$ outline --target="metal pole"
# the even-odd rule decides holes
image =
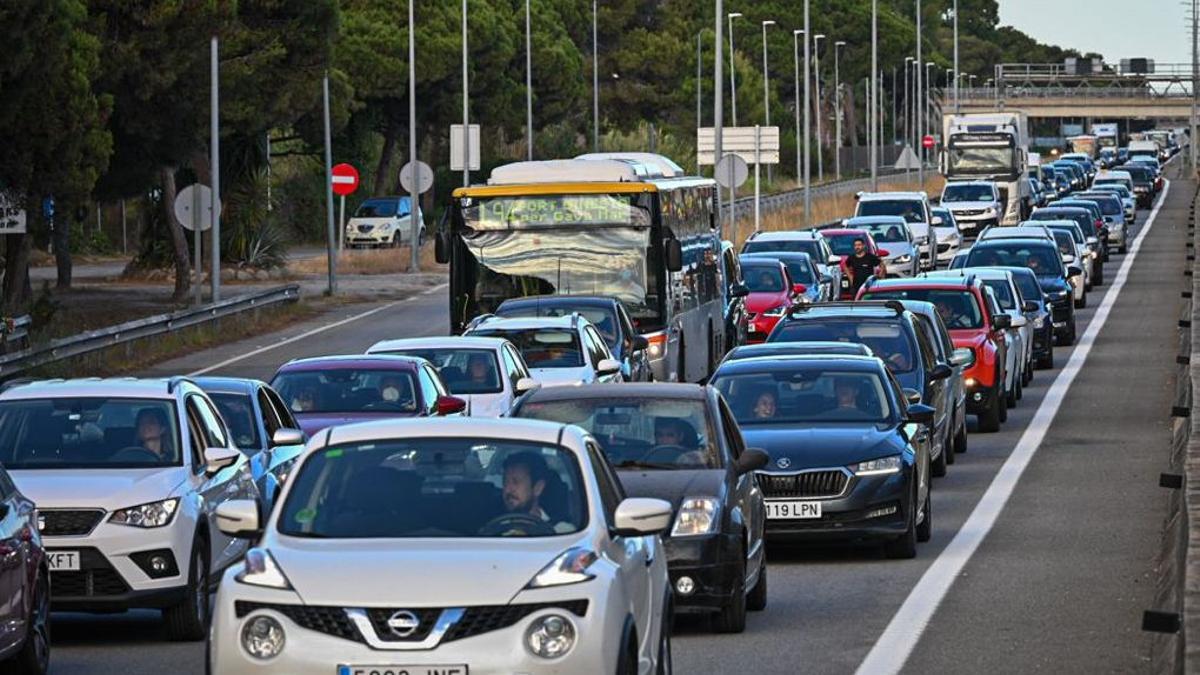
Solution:
[[[932,135],[933,112],[933,88],[934,80],[931,74],[931,69],[935,64],[932,62],[926,62],[925,67],[925,95],[926,135]],[[922,140],[923,157],[929,154],[929,151],[924,149],[924,143]]]
[[[268,131],[265,138],[266,142],[266,209],[268,212],[272,211],[271,178],[271,145],[270,132]]]
[[[917,148],[918,156],[918,180],[920,185],[924,187],[924,149],[920,139],[924,136],[926,127],[923,107],[921,103],[923,93],[922,70],[922,23],[921,0],[915,0],[916,6],[917,52],[916,61],[917,65],[916,80],[916,94],[915,98],[918,138]]]
[[[913,131],[913,126],[911,112],[911,92],[909,78],[909,74],[911,69],[912,57],[906,57],[904,68],[905,72],[904,83],[904,141],[902,145],[903,150],[910,147]],[[905,170],[905,179],[908,183],[912,171],[906,165]]]
[[[532,103],[531,58],[531,33],[530,0],[526,0],[525,7],[526,66],[526,96],[527,118],[527,159],[533,161],[533,145],[534,141],[533,130]],[[410,0],[409,9],[410,27],[412,24],[412,0]],[[412,43],[410,39],[410,57],[412,51],[411,47]]]
[[[1197,136],[1198,112],[1200,105],[1200,90],[1198,86],[1200,82],[1200,44],[1200,2],[1192,0],[1192,80],[1191,84],[1192,92],[1192,100],[1190,126],[1189,153],[1192,169],[1194,175],[1197,168],[1198,145],[1200,140]]]
[[[899,109],[898,105],[899,89],[897,86],[898,76],[896,67],[893,67],[892,72],[893,76],[891,80],[892,94],[892,114],[891,118],[892,132],[891,137],[893,146],[898,139],[898,115]]]
[[[597,0],[593,0],[592,15],[592,40],[593,72],[593,152],[599,152],[599,112],[598,89],[598,53]]]
[[[127,231],[126,208],[126,204],[124,199],[121,199],[120,204],[122,228],[122,250],[123,254],[127,254]]]
[[[696,88],[696,128],[702,127],[702,32],[697,32],[697,65]]]
[[[337,281],[336,277],[337,259],[335,240],[335,232],[332,185],[332,161],[328,71],[326,71],[323,81],[324,144],[325,166],[325,183],[327,215],[327,251],[328,271],[327,290],[328,294],[333,295],[337,293]]]
[[[194,286],[194,303],[197,307],[203,303],[203,281],[202,277],[203,271],[201,250],[202,246],[201,224],[203,219],[203,215],[199,189],[193,189],[193,205],[192,209],[193,219],[193,249],[194,259],[193,272],[195,281]]]
[[[214,304],[220,300],[220,160],[219,119],[219,86],[218,37],[212,36],[210,53],[211,59],[211,132],[212,204],[212,239],[210,255],[212,268],[210,281],[211,287],[211,300]]]
[[[769,127],[771,125],[770,114],[770,97],[769,78],[768,57],[766,35],[766,30],[769,25],[775,25],[775,20],[763,20],[762,25],[763,76],[764,88],[764,97],[765,125]],[[773,180],[772,166],[768,165],[767,170],[767,177],[769,183]],[[758,229],[758,225],[756,221],[756,232]]]
[[[723,21],[724,17],[723,0],[716,0],[715,7],[714,36],[714,163],[720,160],[723,156],[723,42]],[[732,215],[730,215],[729,227],[724,227],[725,219],[722,218],[720,192],[718,187],[718,197],[716,201],[718,208],[718,218],[722,226],[722,238],[733,236]]]
[[[813,37],[813,44],[814,68],[813,77],[815,92],[816,113],[815,118],[815,132],[817,153],[818,183],[823,183],[823,150],[822,119],[822,103],[820,87],[819,41],[826,36],[819,34]]]
[[[801,30],[793,30],[794,56],[794,89],[795,133],[797,141],[796,164],[796,178],[798,182],[803,178],[802,164],[803,152],[799,143],[801,136],[800,116],[801,112],[801,102],[799,46],[799,36],[805,33]]]
[[[846,44],[842,41],[837,41],[834,46],[835,70],[835,170],[836,180],[841,181],[841,164],[842,130],[841,100],[842,96],[840,77],[840,61],[839,57],[840,47]]]
[[[754,231],[759,232],[761,228],[760,214],[761,190],[760,170],[761,166],[761,126],[755,124],[755,186],[754,209]]]
[[[345,226],[345,195],[340,195],[340,209],[336,229],[338,233],[344,232]],[[340,254],[343,250],[345,236],[338,236],[338,250]]]
[[[469,82],[468,59],[468,0],[462,0],[462,75],[463,97],[462,113],[463,121],[463,187],[470,186],[471,149],[470,144],[469,109]],[[339,219],[339,227],[344,227],[344,196],[342,200],[343,212],[343,219]]]
[[[416,112],[415,71],[415,26],[413,0],[408,0],[408,31],[409,129],[409,147],[410,163],[413,168],[413,174],[410,186],[410,245],[411,257],[410,272],[419,271],[421,213],[418,188],[421,182],[421,171],[417,162]],[[530,153],[532,153],[532,119],[530,111]],[[528,35],[528,0],[527,1],[527,37]],[[528,96],[529,90],[527,87],[527,101],[532,101]],[[529,76],[527,70],[527,86]]]
[[[875,90],[874,75],[878,69],[878,0],[872,0],[872,25],[871,29],[872,39],[871,74],[868,79],[872,83],[869,88]],[[875,125],[872,126],[869,143],[870,143],[869,156],[872,191],[878,191],[878,165],[879,139],[875,138]]]
[[[804,77],[803,147],[804,151],[804,175],[803,179],[804,191],[804,220],[806,228],[811,226],[811,172],[810,149],[810,106],[810,42],[808,38],[810,27],[810,0],[804,0],[804,65],[803,69]]]
[[[956,115],[961,113],[960,99],[959,94],[959,36],[958,32],[959,28],[958,19],[959,19],[958,4],[958,0],[953,0],[953,70],[955,77],[953,85],[954,109]]]
[[[734,41],[734,35],[732,22],[734,18],[742,17],[742,13],[729,13],[727,17],[729,32],[729,58],[731,93],[731,109],[733,126],[737,128],[738,122],[736,92],[736,75]]]

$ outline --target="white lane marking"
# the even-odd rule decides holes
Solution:
[[[943,551],[924,573],[857,670],[857,675],[878,675],[898,673],[904,666],[929,622],[955,580],[994,525],[1026,468],[1043,441],[1073,381],[1078,374],[1126,281],[1143,240],[1150,230],[1169,192],[1170,184],[1167,180],[1159,200],[1132,244],[1112,284],[1065,366],[1050,386],[1036,413],[1011,453],[968,518]]]
[[[403,299],[390,302],[386,304],[317,328],[263,347],[238,355],[188,374],[189,377],[199,376],[272,350],[354,322],[423,296],[431,294],[445,287],[447,284],[440,284],[422,292]]]

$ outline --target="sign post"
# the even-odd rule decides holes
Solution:
[[[174,214],[183,227],[193,231],[193,243],[195,250],[194,272],[195,276],[195,302],[198,306],[202,301],[202,261],[201,254],[202,242],[201,233],[213,228],[214,222],[219,215],[221,207],[220,200],[214,196],[211,188],[202,184],[195,184],[185,188],[178,193],[173,205]]]
[[[740,155],[732,154],[725,154],[715,167],[714,176],[719,185],[730,190],[729,223],[728,229],[722,235],[736,240],[737,234],[735,208],[735,189],[746,181],[748,177],[748,166],[746,162]]]
[[[710,165],[716,163],[719,171],[720,164],[731,156],[736,156],[746,165],[753,163],[756,171],[755,230],[758,231],[760,224],[759,211],[760,189],[757,185],[760,165],[765,164],[769,166],[780,162],[780,145],[779,126],[759,126],[750,127],[730,127],[722,130],[722,150],[724,154],[720,162],[716,162],[716,129],[712,127],[697,128],[697,165]],[[735,229],[736,217],[734,211],[735,197],[731,183],[731,212],[730,216],[731,230]]]
[[[356,191],[360,181],[359,173],[351,164],[341,163],[331,168],[331,190],[340,197],[340,211],[338,223],[338,248],[339,252],[343,251],[345,238],[345,200],[346,196]]]
[[[410,271],[418,271],[419,261],[420,232],[423,225],[423,221],[419,203],[419,196],[429,190],[433,184],[433,170],[429,165],[419,160],[409,162],[402,167],[400,174],[400,182],[402,187],[410,193],[410,223],[411,227],[410,238],[411,262]]]

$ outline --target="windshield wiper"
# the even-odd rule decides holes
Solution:
[[[654,469],[662,469],[667,470],[679,468],[677,465],[667,463],[645,462],[637,460],[626,460],[616,464],[616,468],[620,469],[627,468]]]

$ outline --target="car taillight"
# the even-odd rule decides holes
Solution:
[[[648,354],[651,359],[661,358],[665,352],[665,348],[667,341],[667,335],[665,331],[649,334],[645,336],[648,343]]]

